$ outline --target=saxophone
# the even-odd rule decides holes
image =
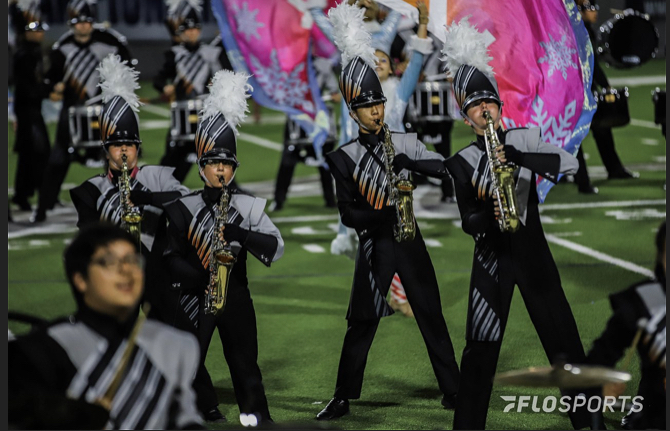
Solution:
[[[216,315],[222,311],[225,306],[230,274],[235,263],[236,259],[231,250],[230,246],[222,237],[222,229],[228,221],[228,210],[230,199],[230,193],[228,188],[225,184],[223,176],[219,178],[223,185],[222,192],[219,204],[214,207],[215,214],[216,214],[214,227],[212,235],[212,240],[209,263],[210,279],[205,298],[205,314],[211,314]]]
[[[392,141],[391,134],[387,124],[383,124],[384,139],[383,146],[385,154],[385,167],[390,203],[396,207],[397,220],[394,226],[394,237],[397,242],[410,241],[414,239],[416,234],[416,227],[413,209],[413,191],[415,187],[411,181],[403,176],[396,175],[393,169],[393,161],[395,157],[395,149]]]
[[[485,138],[486,144],[486,151],[490,168],[493,195],[498,201],[500,210],[500,214],[498,220],[499,227],[501,232],[508,232],[512,233],[517,231],[520,225],[518,210],[517,199],[513,174],[517,167],[511,163],[501,163],[496,156],[496,148],[501,145],[495,130],[493,119],[488,111],[484,111],[483,115],[486,120]]]
[[[137,242],[137,243],[141,250],[141,227],[142,215],[138,207],[132,206],[130,203],[130,193],[131,189],[130,182],[130,176],[127,161],[127,154],[122,154],[122,172],[119,181],[119,186],[122,209],[121,222],[121,227],[128,231]]]

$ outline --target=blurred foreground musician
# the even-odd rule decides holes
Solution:
[[[614,367],[623,356],[626,349],[635,344],[641,360],[642,375],[637,395],[643,397],[642,403],[643,407],[640,411],[631,411],[622,421],[623,429],[666,429],[666,249],[666,222],[663,222],[657,233],[656,240],[657,255],[654,279],[639,282],[625,290],[611,295],[610,300],[613,312],[605,330],[595,342],[587,358],[590,364]],[[618,391],[614,387],[615,395],[622,395],[624,387],[619,387]]]
[[[10,399],[20,398],[28,401],[9,413],[9,423],[24,425],[30,429],[53,429],[64,422],[74,428],[87,428],[91,423],[77,423],[86,416],[78,409],[69,413],[77,418],[68,421],[55,406],[68,404],[56,400],[66,397],[83,403],[100,405],[108,417],[105,429],[203,429],[202,420],[195,406],[195,396],[191,385],[199,360],[197,341],[192,335],[151,320],[146,320],[138,313],[144,280],[141,255],[137,244],[129,234],[118,227],[107,224],[94,224],[82,230],[64,252],[65,270],[78,311],[68,318],[57,321],[46,327],[9,343],[8,359],[9,375],[8,392]],[[55,412],[41,417],[33,417],[41,400],[53,401]]]

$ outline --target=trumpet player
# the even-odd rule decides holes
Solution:
[[[538,174],[556,183],[560,174],[574,174],[578,167],[577,159],[565,151],[542,141],[540,129],[501,129],[503,103],[499,96],[497,83],[491,67],[484,37],[465,19],[449,27],[443,51],[448,66],[447,77],[451,79],[464,122],[472,128],[476,138],[470,145],[446,161],[453,179],[464,232],[474,237],[475,246],[471,279],[466,334],[467,343],[461,360],[461,381],[455,413],[454,429],[484,429],[493,380],[515,285],[519,288],[533,323],[547,355],[552,363],[560,356],[573,363],[584,363],[585,355],[572,311],[562,288],[559,273],[545,238],[539,216],[536,183]],[[504,190],[495,190],[497,164],[517,166],[512,175],[516,183],[508,196]],[[590,418],[580,412],[570,416],[576,429],[590,426]],[[499,192],[501,197],[500,202],[494,198]]]
[[[349,400],[360,398],[367,356],[381,318],[393,314],[386,297],[395,272],[401,278],[428,351],[429,357],[440,388],[443,407],[453,407],[458,384],[458,369],[453,348],[443,315],[435,271],[411,209],[411,199],[401,198],[397,185],[406,184],[410,170],[440,178],[448,175],[441,155],[427,151],[415,134],[391,133],[384,122],[386,97],[375,69],[376,57],[372,48],[355,50],[367,42],[361,39],[355,40],[355,46],[348,45],[346,31],[362,34],[362,10],[343,2],[331,11],[331,21],[348,25],[334,25],[335,40],[343,55],[343,69],[339,83],[343,98],[359,128],[359,137],[326,156],[336,183],[338,206],[343,224],[355,229],[360,239],[351,297],[347,315],[348,325],[340,360],[335,391],[332,399],[316,418],[320,420],[334,420],[349,413]]]
[[[96,222],[105,221],[121,225],[131,212],[140,216],[142,220],[133,226],[123,226],[141,238],[141,250],[147,261],[146,273],[147,279],[146,300],[152,303],[155,317],[161,320],[160,311],[166,308],[158,303],[168,299],[156,291],[158,267],[162,254],[162,248],[154,246],[156,234],[164,223],[161,219],[164,204],[188,193],[188,189],[180,184],[173,176],[173,168],[154,166],[136,166],[141,143],[137,113],[140,103],[135,91],[138,87],[136,72],[117,56],[109,54],[98,66],[101,80],[103,107],[99,119],[102,143],[107,161],[107,171],[93,177],[69,191],[78,216],[77,226],[81,228]]]
[[[197,166],[204,185],[203,189],[178,199],[165,207],[168,218],[168,244],[164,254],[164,260],[170,273],[172,289],[179,291],[181,307],[190,320],[189,330],[199,338],[202,364],[204,363],[214,330],[218,330],[241,415],[253,415],[258,423],[269,423],[271,419],[258,362],[256,317],[248,285],[246,264],[249,253],[268,267],[283,255],[284,245],[281,235],[264,211],[267,200],[246,195],[230,186],[239,164],[236,154],[236,128],[248,112],[247,101],[251,87],[247,82],[248,76],[223,70],[216,73],[210,85],[210,94],[204,103],[204,110],[196,132]],[[235,259],[232,269],[227,273],[228,284],[222,292],[217,289],[216,271],[212,272],[212,260],[218,253],[221,243],[230,250]],[[210,379],[199,373],[193,385],[200,400],[214,400],[214,409],[218,403]],[[212,310],[211,304],[218,302],[225,304],[218,310]]]

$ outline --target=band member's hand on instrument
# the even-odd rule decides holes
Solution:
[[[394,156],[393,162],[393,170],[395,174],[399,174],[402,170],[411,167],[413,162],[411,158],[409,158],[405,153],[399,153]]]
[[[249,231],[237,225],[233,224],[225,224],[222,228],[224,237],[226,241],[230,242],[235,241],[241,244],[244,244],[249,234]]]
[[[164,96],[168,97],[168,98],[172,97],[175,93],[175,86],[170,84],[164,86],[163,91]]]
[[[130,193],[130,198],[131,204],[138,205],[150,205],[152,202],[152,192],[135,189],[132,189]]]
[[[524,153],[515,147],[511,145],[503,145],[503,155],[508,161],[517,165],[521,165],[524,157]]]
[[[505,150],[505,146],[503,145],[499,145],[496,149],[496,156],[499,162],[504,163],[508,162],[507,161]]]
[[[493,199],[494,204],[493,207],[494,209],[494,213],[496,220],[500,218],[501,213],[499,201],[498,201],[497,197],[494,196]]]

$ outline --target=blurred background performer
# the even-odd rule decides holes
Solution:
[[[16,118],[15,141],[14,150],[18,155],[13,201],[22,211],[31,211],[29,200],[41,185],[50,152],[49,136],[41,110],[42,100],[45,96],[42,43],[45,32],[49,27],[43,19],[40,8],[41,4],[40,0],[24,0],[10,4],[10,9],[14,27],[18,33],[16,50],[13,56],[14,96],[14,113]]]
[[[285,203],[296,165],[300,161],[317,166],[326,207],[335,209],[336,205],[332,176],[327,168],[316,161],[312,142],[302,128],[288,116],[284,129],[284,146],[275,184],[274,200],[270,207],[270,211],[278,211],[282,209]],[[313,56],[312,61],[318,86],[321,91],[324,101],[330,101],[339,102],[341,98],[338,87],[337,78],[333,72],[331,59]],[[334,149],[337,124],[335,118],[332,114],[332,107],[327,106],[330,122],[331,132],[323,147],[323,152],[326,153]]]
[[[461,381],[454,420],[454,429],[484,429],[498,360],[515,284],[519,287],[528,311],[550,362],[565,354],[568,362],[583,363],[585,358],[577,326],[561,285],[560,276],[544,236],[539,215],[535,176],[540,175],[556,183],[559,173],[574,173],[578,166],[577,160],[567,152],[542,140],[540,128],[502,130],[501,125],[503,103],[500,98],[484,35],[471,25],[466,17],[448,27],[443,51],[448,68],[448,78],[453,80],[454,92],[466,125],[471,127],[477,140],[446,161],[453,179],[464,232],[474,237],[475,245],[469,299],[466,336],[467,342],[461,361]],[[496,150],[498,160],[504,163],[509,160],[518,168],[514,174],[520,226],[516,232],[501,232],[497,222],[498,206],[494,203],[490,164],[486,152],[485,130],[487,122],[483,115],[486,110],[490,113],[500,145]],[[591,425],[589,415],[570,414],[575,430]]]
[[[340,89],[352,117],[360,127],[358,138],[328,155],[327,159],[336,182],[338,205],[342,221],[347,226],[357,230],[361,246],[358,252],[351,297],[347,316],[348,326],[341,355],[335,392],[330,402],[317,416],[317,420],[333,420],[349,413],[349,399],[360,399],[367,356],[381,318],[393,313],[385,299],[396,271],[403,281],[443,396],[442,403],[443,407],[453,407],[458,386],[458,369],[446,324],[442,312],[439,291],[433,266],[419,229],[415,226],[415,237],[399,243],[393,236],[398,217],[395,205],[389,205],[388,177],[392,174],[386,171],[386,163],[393,163],[391,168],[397,174],[415,171],[440,178],[446,174],[443,158],[439,154],[428,152],[414,134],[393,133],[391,139],[395,154],[393,161],[383,162],[386,158],[385,113],[384,104],[386,97],[374,68],[378,59],[362,21],[364,11],[343,2],[329,12],[335,34],[335,42],[342,53],[343,72],[340,76]]]
[[[592,125],[591,131],[602,160],[608,174],[608,179],[631,179],[639,177],[638,173],[630,171],[624,167],[616,150],[611,128],[599,128]],[[597,38],[593,26],[597,21],[599,8],[595,0],[576,0],[591,42],[593,47],[594,57],[593,78],[591,92],[595,91],[599,87],[603,89],[610,87],[609,82],[599,62],[597,46]],[[598,194],[598,189],[591,184],[584,156],[583,146],[580,146],[577,156],[579,163],[579,169],[574,178],[580,193],[591,194]]]
[[[202,190],[176,200],[166,207],[169,223],[168,232],[169,244],[164,256],[172,281],[172,288],[181,292],[181,303],[192,322],[188,329],[199,337],[202,363],[203,365],[214,330],[218,330],[241,414],[255,415],[259,423],[272,423],[258,362],[258,353],[256,319],[247,279],[247,257],[249,252],[266,266],[282,257],[284,244],[279,231],[264,212],[266,200],[241,194],[236,189],[228,189],[231,194],[229,205],[226,209],[228,221],[215,232],[220,219],[219,207],[224,186],[228,187],[239,165],[236,154],[236,128],[246,115],[248,92],[252,90],[247,83],[248,75],[221,70],[214,76],[196,135],[199,174],[205,185]],[[206,292],[210,285],[210,265],[214,243],[221,240],[228,244],[237,260],[230,275],[227,298],[224,309],[217,314],[206,314]],[[212,384],[199,373],[194,384],[198,397],[209,400],[216,399]]]
[[[69,125],[69,108],[74,106],[78,107],[90,104],[101,93],[98,87],[99,77],[97,69],[100,62],[109,54],[118,54],[122,60],[131,61],[125,37],[110,29],[94,24],[97,16],[94,2],[90,0],[71,0],[67,7],[69,31],[62,36],[53,46],[50,57],[50,67],[45,80],[52,101],[62,100],[63,104],[58,123],[55,142],[53,146],[42,184],[40,188],[38,206],[31,219],[32,222],[43,222],[46,218],[46,211],[53,208],[57,202],[60,190],[68,170],[72,157],[69,151],[72,141]]]
[[[180,184],[172,175],[174,168],[155,166],[137,166],[141,142],[139,131],[139,122],[137,114],[140,104],[138,97],[134,91],[139,88],[137,81],[139,73],[132,69],[116,55],[111,54],[103,60],[98,69],[101,83],[103,108],[100,117],[102,145],[107,159],[107,171],[88,180],[79,186],[69,191],[78,215],[77,227],[81,228],[89,224],[103,220],[116,224],[121,224],[124,211],[129,207],[138,208],[142,214],[141,229],[142,253],[147,258],[147,279],[146,300],[152,304],[154,317],[164,309],[157,303],[166,299],[162,293],[157,291],[157,275],[162,271],[159,267],[163,251],[162,247],[154,248],[154,241],[159,229],[164,229],[164,221],[161,217],[164,204],[189,193],[188,189]],[[123,160],[125,155],[129,178],[129,194],[130,200],[125,206],[122,200],[121,188],[124,186],[121,181]]]
[[[153,81],[154,88],[171,102],[176,102],[177,106],[172,108],[173,121],[176,114],[183,123],[176,136],[173,136],[172,128],[167,133],[165,153],[160,162],[162,166],[175,167],[174,177],[180,182],[184,181],[193,164],[193,160],[189,160],[189,156],[195,154],[195,150],[192,132],[196,126],[198,112],[201,108],[201,102],[198,98],[206,94],[208,84],[215,73],[223,68],[222,64],[227,62],[224,48],[201,43],[202,0],[168,0],[168,18],[176,27],[176,33],[181,43],[173,45],[166,53],[163,66]],[[193,104],[199,103],[189,109],[189,102]],[[173,123],[173,128],[179,126]]]
[[[199,360],[197,342],[193,336],[152,320],[146,320],[138,313],[144,278],[139,246],[127,232],[111,224],[93,224],[81,230],[63,254],[65,270],[77,308],[76,314],[57,321],[44,328],[9,343],[8,364],[11,370],[8,381],[9,399],[26,399],[26,404],[10,414],[10,423],[29,423],[31,428],[55,429],[52,420],[62,420],[68,412],[54,411],[44,417],[25,417],[39,410],[39,404],[65,398],[103,406],[109,416],[105,429],[203,429],[202,420],[196,408],[191,382]],[[82,429],[88,425],[75,423],[86,415],[80,409],[71,408],[73,426]]]
[[[637,395],[643,397],[641,410],[631,412],[622,419],[623,429],[666,429],[666,295],[667,291],[666,276],[666,222],[662,223],[656,235],[656,255],[655,278],[637,283],[627,289],[609,296],[613,313],[602,335],[595,341],[588,355],[588,363],[602,366],[614,367],[623,356],[629,346],[636,347],[640,357],[642,375]],[[616,396],[622,395],[625,387],[613,388]]]

